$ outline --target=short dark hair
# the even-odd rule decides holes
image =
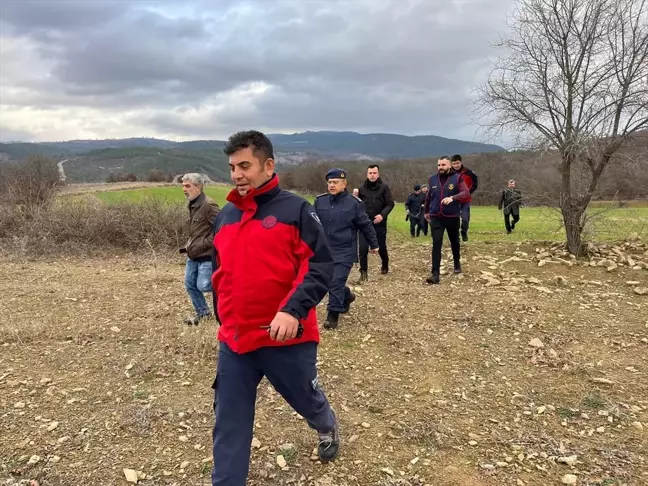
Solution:
[[[367,166],[367,169],[370,169],[375,168],[379,170],[380,170],[379,165],[377,164],[371,164]]]
[[[251,147],[254,155],[262,160],[262,162],[270,158],[274,159],[273,145],[268,137],[261,132],[254,130],[250,130],[248,131],[240,131],[230,136],[223,150],[226,155],[230,156],[239,150]]]
[[[445,155],[443,155],[439,157],[439,160],[450,160],[449,156]]]
[[[461,155],[457,154],[453,155],[450,160],[452,161],[450,162],[458,161],[462,161],[462,159]]]

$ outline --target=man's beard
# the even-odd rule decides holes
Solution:
[[[439,169],[439,174],[442,175],[449,175],[451,171],[451,169]]]

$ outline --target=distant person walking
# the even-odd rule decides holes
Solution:
[[[359,193],[358,197],[364,202],[367,214],[373,223],[379,246],[379,253],[381,260],[381,274],[387,274],[389,270],[389,259],[386,240],[387,240],[387,220],[389,213],[394,209],[394,202],[391,191],[389,186],[380,179],[379,165],[373,164],[368,166],[367,173],[367,178],[359,189]],[[369,245],[366,239],[361,235],[359,244],[361,281],[368,281],[368,259]]]
[[[185,197],[189,202],[188,206],[189,212],[189,238],[184,247],[180,248],[180,253],[188,255],[185,270],[185,287],[189,296],[194,309],[195,316],[184,320],[186,325],[198,325],[202,319],[208,318],[212,315],[203,293],[212,291],[211,280],[212,233],[213,223],[220,210],[219,206],[203,192],[204,184],[204,179],[202,175],[197,173],[187,173],[182,178],[182,184]]]
[[[228,203],[221,211],[215,223],[212,285],[218,320],[221,324],[218,333],[220,345],[216,376],[213,383],[215,422],[213,430],[212,486],[245,486],[247,480],[254,427],[257,387],[265,376],[275,389],[317,434],[317,450],[320,461],[327,462],[337,457],[340,442],[338,420],[319,384],[317,368],[319,333],[316,308],[330,287],[334,263],[321,223],[312,205],[300,196],[280,188],[276,173],[272,142],[262,132],[246,131],[231,135],[223,151],[228,156],[232,182],[236,185],[227,197]],[[286,434],[295,426],[285,426]]]
[[[333,277],[329,290],[328,313],[324,327],[328,329],[334,329],[338,327],[339,315],[348,312],[351,304],[355,301],[356,297],[346,284],[348,277],[353,265],[358,259],[357,242],[359,231],[369,243],[371,253],[378,253],[378,242],[373,224],[365,212],[364,203],[347,191],[347,174],[343,169],[333,168],[327,172],[326,177],[328,192],[320,195],[315,199],[314,206],[325,232],[328,244],[334,258]]]
[[[423,203],[421,207],[420,219],[421,231],[426,237],[428,234],[428,230],[429,224],[426,218],[425,219],[424,203],[427,196],[428,191],[428,187],[425,183],[421,188],[421,192],[423,196]]]
[[[508,187],[502,191],[500,200],[498,205],[498,209],[503,211],[506,231],[508,235],[514,230],[516,225],[520,219],[520,208],[523,207],[522,200],[522,192],[516,189],[516,182],[512,179],[508,181]],[[512,216],[512,223],[510,220]]]
[[[470,220],[470,211],[472,199],[472,194],[478,189],[478,177],[473,171],[463,165],[462,158],[460,154],[456,154],[451,157],[451,161],[453,170],[462,176],[469,190],[469,195],[461,205],[461,237],[464,242],[468,241],[468,232]]]
[[[421,232],[422,227],[421,223],[423,211],[423,207],[425,199],[425,195],[421,192],[421,185],[417,184],[413,187],[414,192],[409,194],[405,202],[406,218],[410,223],[410,231],[411,237],[419,237]]]
[[[447,231],[451,246],[454,263],[454,273],[461,273],[459,232],[461,203],[469,196],[469,191],[463,178],[457,173],[453,171],[449,157],[443,156],[438,161],[438,173],[431,176],[428,181],[429,191],[425,201],[425,217],[429,221],[432,235],[432,266],[430,275],[425,281],[430,284],[438,284],[440,280],[440,268],[442,253],[442,248],[444,232]]]

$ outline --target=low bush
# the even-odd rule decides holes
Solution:
[[[54,204],[34,212],[28,218],[15,204],[0,208],[0,246],[6,250],[18,250],[26,254],[80,254],[118,250],[136,251],[147,250],[157,250],[174,252],[186,242],[188,213],[185,204],[156,198],[149,198],[137,203],[124,202],[107,204],[91,197],[87,198],[61,198]]]

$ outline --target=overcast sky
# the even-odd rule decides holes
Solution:
[[[488,58],[495,52],[489,44],[502,32],[513,0],[322,0],[248,0],[86,0],[58,1],[0,0],[0,140],[47,141],[72,139],[150,136],[177,140],[200,139],[223,139],[236,130],[255,128],[271,133],[289,133],[308,130],[345,130],[409,134],[428,134],[479,141],[484,140],[470,120],[472,88],[484,80],[489,70]]]

